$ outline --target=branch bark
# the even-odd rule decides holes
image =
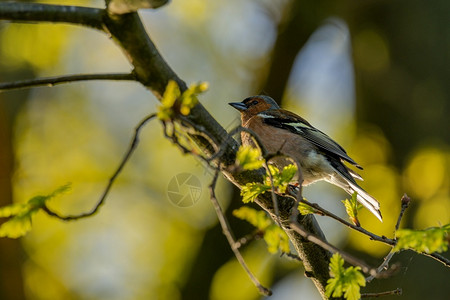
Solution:
[[[95,29],[102,30],[103,26],[102,17],[104,10],[95,8],[72,6],[52,5],[33,3],[26,3],[9,2],[5,3],[0,3],[0,19],[21,22],[59,22],[85,26]]]

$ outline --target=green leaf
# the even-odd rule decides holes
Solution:
[[[298,209],[300,213],[300,214],[305,215],[311,214],[315,214],[317,211],[316,209],[304,203],[299,202]]]
[[[173,80],[169,80],[162,98],[161,101],[157,115],[158,118],[163,121],[167,121],[171,119],[172,118],[174,114],[172,109],[176,101],[180,96],[181,93],[177,83]]]
[[[433,227],[423,230],[402,229],[396,230],[397,243],[395,247],[394,246],[394,251],[399,251],[405,249],[411,249],[420,252],[430,253],[437,252],[444,252],[448,250],[448,246],[450,237],[450,223],[441,227]]]
[[[26,234],[31,228],[32,216],[45,206],[46,202],[52,198],[53,198],[68,190],[71,186],[68,184],[58,188],[54,191],[48,195],[42,196],[43,195],[35,196],[25,203],[18,204],[14,204],[10,205],[0,208],[0,217],[9,217],[11,218],[0,226],[0,237],[18,238]]]
[[[184,115],[188,115],[190,111],[198,102],[197,95],[207,90],[209,83],[203,82],[191,84],[189,88],[181,94],[180,89],[178,85],[174,80],[169,80],[159,107],[157,115],[159,119],[163,121],[167,121],[174,118],[175,114],[174,108],[177,108],[176,112],[180,111],[179,112]]]
[[[328,299],[329,298],[333,295],[333,297],[341,297],[342,295],[342,287],[339,283],[339,279],[337,278],[332,278],[328,279],[326,288],[325,292]]]
[[[292,180],[297,171],[297,169],[296,165],[292,164],[291,165],[285,166],[282,171],[280,175],[280,181],[287,184]]]
[[[264,211],[259,211],[249,207],[245,206],[244,206],[233,211],[233,215],[240,219],[247,221],[255,227],[262,231],[263,231],[269,226],[273,223],[272,222],[269,218]]]
[[[344,265],[344,261],[342,257],[337,253],[336,253],[331,257],[329,267],[331,276],[336,277],[341,275],[345,270]]]
[[[27,213],[15,216],[11,219],[7,221],[0,226],[0,237],[18,238],[24,235],[31,230],[31,218],[32,212],[27,212]]]
[[[275,187],[279,193],[285,193],[286,189],[288,185],[291,181],[295,174],[297,170],[297,168],[295,165],[291,164],[292,165],[285,166],[281,172],[278,168],[273,165],[269,165],[269,170],[272,176],[274,188]],[[271,186],[270,179],[268,175],[266,178],[266,185]]]
[[[5,206],[0,208],[0,218],[10,217],[19,214],[23,209],[24,204],[10,204],[12,205]]]
[[[270,219],[264,211],[259,211],[249,207],[245,206],[233,211],[233,215],[243,220],[245,220],[254,226],[260,231],[263,232],[263,236],[268,248],[269,253],[275,253],[279,250],[286,253],[290,251],[289,246],[289,241],[288,237],[285,232]]]
[[[273,224],[266,228],[266,229],[264,233],[264,239],[268,247],[268,251],[273,254],[274,253],[278,252],[278,249],[279,250],[284,253],[288,253],[290,252],[289,243],[289,239],[285,232],[278,226],[275,224]]]
[[[238,165],[242,167],[245,170],[253,170],[258,169],[262,167],[264,163],[264,161],[262,158],[261,150],[258,148],[253,148],[249,146],[241,146],[238,151],[236,155],[236,160]]]
[[[348,215],[350,219],[354,224],[359,226],[358,216],[358,212],[363,206],[357,200],[357,194],[358,193],[354,192],[351,199],[346,199],[342,201],[345,207],[347,214]]]
[[[271,189],[271,187],[260,183],[249,183],[242,187],[240,195],[243,196],[243,202],[245,203],[252,202],[261,194],[262,194]]]
[[[198,103],[197,95],[204,92],[208,89],[208,83],[206,82],[198,82],[200,83],[195,83],[190,85],[188,89],[181,95],[180,102],[180,110],[181,114],[185,115],[189,114],[191,109]]]
[[[364,276],[360,271],[359,267],[353,267],[344,268],[344,261],[339,253],[335,253],[330,260],[330,273],[332,277],[327,281],[326,292],[326,297],[340,297],[344,296],[347,300],[357,300],[361,298],[360,289],[361,286],[365,286],[366,282]]]

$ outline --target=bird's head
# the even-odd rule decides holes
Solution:
[[[256,96],[252,96],[245,99],[241,102],[233,102],[228,104],[239,111],[240,111],[242,120],[243,123],[252,117],[261,112],[272,109],[281,109],[278,105],[271,97],[264,95],[258,95]]]

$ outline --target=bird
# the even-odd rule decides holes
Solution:
[[[361,166],[353,160],[341,146],[326,134],[314,127],[306,120],[293,112],[282,109],[271,97],[264,95],[257,95],[246,98],[241,102],[232,102],[228,104],[240,112],[242,127],[250,129],[256,134],[268,153],[285,155],[285,157],[277,156],[269,161],[280,169],[287,165],[292,164],[292,158],[299,163],[303,180],[301,184],[305,186],[323,180],[339,187],[351,195],[356,192],[358,201],[378,218],[382,222],[379,202],[356,183],[355,179],[363,180],[360,175],[345,165],[344,161],[362,170]],[[241,136],[242,144],[254,147],[258,147],[250,133],[242,131]]]

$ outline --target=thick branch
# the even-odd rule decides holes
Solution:
[[[102,21],[102,17],[104,10],[95,8],[55,5],[50,5],[34,3],[25,3],[17,2],[11,3],[7,2],[5,3],[0,3],[0,19],[21,22],[60,22],[86,26],[95,29],[102,30],[103,23]]]

